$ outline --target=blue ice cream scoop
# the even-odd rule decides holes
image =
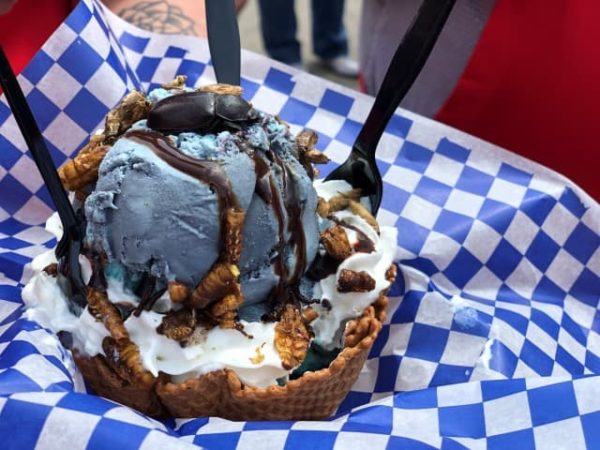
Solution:
[[[145,121],[139,122],[109,150],[100,167],[97,184],[85,203],[88,245],[97,250],[105,252],[111,262],[120,263],[132,279],[139,279],[140,274],[149,274],[164,283],[175,280],[194,288],[223,254],[223,210],[229,205],[244,213],[239,264],[241,285],[246,307],[265,301],[274,288],[284,282],[297,282],[316,255],[319,237],[316,213],[317,197],[311,178],[298,160],[297,150],[288,129],[271,116],[254,111],[251,121],[239,122],[236,128],[228,131],[203,133],[193,130],[170,134],[149,129]]]

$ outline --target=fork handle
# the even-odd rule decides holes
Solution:
[[[237,21],[234,0],[207,0],[205,5],[209,48],[217,82],[234,85],[240,85],[241,57],[239,26]]]
[[[382,84],[378,92],[373,106],[358,136],[354,147],[363,157],[373,159],[379,141],[389,121],[403,99],[408,92],[425,64],[449,16],[456,0],[424,0],[407,32],[400,43],[390,64]]]

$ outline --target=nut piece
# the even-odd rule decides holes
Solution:
[[[204,86],[199,88],[199,92],[209,92],[222,95],[227,94],[238,96],[241,96],[243,93],[243,89],[239,86],[232,85],[226,84],[222,84],[216,83],[218,84],[213,84]]]
[[[168,290],[170,298],[173,303],[182,303],[187,299],[190,294],[190,291],[186,284],[179,282],[175,281],[173,282],[169,282],[168,286]]]
[[[311,336],[303,320],[302,315],[293,305],[288,304],[283,312],[280,320],[277,324],[275,330],[275,347],[279,354],[282,361],[282,367],[288,371],[301,364],[305,357],[310,344]]]
[[[329,209],[329,214],[348,208],[351,200],[340,193],[329,199],[328,203]]]
[[[162,334],[169,338],[179,342],[183,342],[190,338],[193,333],[196,326],[196,321],[195,310],[186,308],[184,308],[177,311],[171,311],[164,316],[161,323],[156,330],[159,334]]]
[[[245,213],[241,210],[231,209],[226,212],[224,231],[224,260],[231,264],[237,264],[240,260],[242,244],[241,239],[243,223],[244,223]]]
[[[76,190],[74,194],[76,199],[80,202],[83,204],[89,195],[88,193],[83,190]]]
[[[360,189],[353,189],[346,192],[341,192],[329,199],[329,202],[319,197],[319,202],[317,212],[323,217],[338,211],[345,209],[350,209],[352,213],[364,219],[375,231],[379,233],[379,225],[369,210],[360,203],[361,191]]]
[[[320,239],[325,248],[325,249],[330,256],[339,261],[345,260],[347,258],[352,254],[352,249],[346,233],[342,227],[337,224],[328,228],[321,234]]]
[[[354,200],[350,200],[349,203],[350,210],[355,214],[362,218],[379,234],[380,228],[379,230],[379,225],[369,210],[360,203]]]
[[[295,141],[299,151],[302,152],[308,152],[314,148],[318,140],[318,134],[311,130],[305,129],[299,133],[296,137]]]
[[[342,293],[355,292],[368,292],[374,290],[377,282],[365,271],[361,271],[359,272],[347,269],[342,269],[339,276],[338,281],[337,290]]]
[[[128,129],[136,122],[147,117],[150,109],[150,105],[143,94],[138,91],[134,90],[127,94],[116,108],[109,112],[106,117],[104,134],[105,136],[104,143],[112,145],[119,135],[123,133]]]
[[[56,263],[51,263],[42,270],[48,275],[54,277],[56,277],[58,273],[58,264]]]
[[[318,137],[317,133],[311,130],[304,130],[298,134],[295,141],[301,159],[305,159],[314,164],[323,164],[329,162],[329,158],[320,151],[314,148],[319,138]]]
[[[320,151],[316,149],[313,149],[306,151],[305,155],[308,160],[309,161],[314,164],[325,164],[329,162],[330,160],[325,154]]]
[[[237,290],[236,282],[239,275],[239,270],[236,265],[224,263],[216,263],[201,281],[188,299],[189,306],[195,308],[204,308],[230,294],[235,294]]]
[[[108,366],[116,372],[122,379],[132,380],[133,383],[152,384],[155,382],[154,376],[149,372],[144,369],[137,345],[129,340],[118,341],[111,337],[106,337],[102,343],[103,350],[106,356],[105,360]]]
[[[112,369],[122,378],[128,380],[133,384],[145,384],[152,385],[156,382],[156,378],[148,371],[144,369],[138,346],[128,339],[119,341],[111,337],[106,337],[102,343],[102,347],[106,356],[105,361],[111,369]]]
[[[302,312],[302,318],[303,322],[307,325],[309,324],[316,319],[319,315],[317,311],[311,307],[306,307]]]
[[[330,209],[329,202],[321,197],[318,198],[317,212],[321,217],[326,218],[330,213]]]
[[[74,191],[78,191],[82,189],[86,186],[96,181],[98,177],[98,169],[104,157],[108,151],[109,147],[99,145],[94,141],[90,141],[80,152],[74,159],[69,161],[59,169],[59,175],[63,184],[67,190]]]
[[[218,321],[221,328],[228,329],[239,329],[240,327],[237,321],[238,309],[239,305],[243,302],[243,298],[241,294],[240,288],[238,283],[236,283],[237,289],[237,293],[227,295],[221,300],[213,305],[210,312],[214,318]]]
[[[121,316],[118,310],[108,299],[107,294],[92,288],[88,288],[88,293],[87,297],[88,303],[88,309],[90,313],[97,321],[101,321],[114,339],[119,342],[122,341],[129,341],[129,334],[123,323]]]
[[[161,87],[168,90],[173,89],[178,89],[180,90],[184,88],[186,83],[187,77],[186,75],[177,75],[173,80],[167,83],[162,84]]]
[[[252,363],[256,365],[257,365],[263,362],[266,356],[262,353],[261,346],[257,346],[255,349],[255,356],[249,358]]]
[[[304,130],[298,134],[295,140],[296,147],[298,154],[298,159],[311,179],[314,179],[318,174],[318,170],[311,165],[314,163],[325,163],[329,161],[327,157],[319,151],[314,148],[318,139],[318,134],[311,130]]]
[[[397,274],[397,267],[396,265],[392,263],[385,273],[385,279],[391,283],[395,281]]]
[[[103,339],[102,346],[106,356],[105,360],[109,366],[123,378],[129,380],[136,380],[136,382],[151,384],[155,382],[155,377],[143,367],[138,347],[129,338],[129,334],[123,323],[119,312],[115,306],[109,301],[106,294],[92,288],[88,288],[88,310],[97,320],[102,322],[111,335]]]
[[[368,306],[360,317],[349,321],[346,328],[344,339],[344,347],[354,347],[367,336],[376,331],[372,328],[380,326],[379,323],[374,321],[375,314],[375,310],[373,306]]]
[[[353,189],[345,192],[340,192],[332,197],[328,201],[321,197],[318,198],[318,205],[317,212],[322,217],[326,217],[332,213],[336,212],[349,207],[351,199],[359,201],[361,197],[361,189]]]
[[[349,191],[341,192],[339,195],[352,200],[360,201],[360,199],[362,195],[362,191],[360,188],[356,188]]]

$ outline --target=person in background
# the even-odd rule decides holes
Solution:
[[[600,201],[600,183],[598,176],[600,165],[600,141],[598,137],[598,110],[600,103],[600,55],[597,46],[600,41],[600,4],[595,0],[571,0],[567,2],[549,2],[542,0],[458,0],[428,60],[401,106],[449,125],[513,151],[558,171],[571,179],[596,199]],[[361,33],[361,86],[364,91],[374,95],[381,83],[393,54],[423,0],[364,0]]]
[[[349,77],[356,77],[358,73],[358,64],[348,57],[348,45],[346,33],[343,21],[344,5],[344,0],[312,0],[312,37],[314,53],[321,59],[325,66],[338,75]],[[296,36],[297,30],[297,22],[294,8],[295,0],[259,0],[262,34],[265,48],[270,57],[284,63],[297,67],[301,67],[301,48]]]

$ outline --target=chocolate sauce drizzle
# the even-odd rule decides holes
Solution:
[[[136,310],[136,306],[134,304],[127,302],[115,302],[117,303],[113,303],[114,307],[116,308],[120,315],[123,321],[127,320],[132,313]]]
[[[354,249],[356,252],[367,253],[372,253],[375,249],[373,242],[369,239],[363,234],[362,233],[358,233],[358,237],[357,241],[354,245]]]
[[[255,191],[267,205],[271,204],[273,195],[272,192],[272,188],[270,182],[270,167],[257,152],[252,152],[252,158],[253,158],[256,176],[256,180]]]
[[[323,256],[317,254],[315,259],[309,268],[307,272],[307,277],[312,280],[316,282],[326,278],[331,275],[335,274],[341,262],[333,258],[327,254]]]
[[[88,286],[91,287],[97,291],[104,293],[106,293],[107,289],[107,282],[104,271],[104,258],[101,254],[97,253],[87,253],[86,256],[90,262],[92,270],[92,275],[89,282],[88,281]]]
[[[302,205],[298,197],[296,185],[290,181],[292,176],[287,166],[276,152],[269,150],[266,155],[272,162],[280,167],[281,173],[283,203],[278,193],[273,177],[270,177],[271,203],[279,225],[278,234],[277,257],[273,260],[275,272],[279,277],[279,282],[270,294],[269,298],[274,314],[269,315],[268,320],[277,320],[279,312],[283,310],[280,306],[286,303],[298,303],[303,300],[298,288],[298,284],[307,267],[306,254],[306,240],[301,217],[303,212]],[[290,238],[289,243],[294,249],[296,257],[296,264],[292,273],[289,272],[285,262],[285,227],[284,208],[287,216]]]
[[[171,166],[189,175],[210,186],[215,192],[218,198],[220,209],[221,237],[221,244],[225,241],[224,236],[227,212],[231,209],[239,209],[238,201],[233,191],[230,183],[219,162],[206,160],[199,160],[188,156],[180,152],[164,135],[153,131],[134,130],[126,133],[124,137],[144,145],[156,154],[161,159]]]
[[[287,276],[287,272],[284,259],[285,238],[284,229],[285,224],[284,220],[283,209],[280,198],[277,194],[277,189],[272,178],[269,179],[270,189],[272,193],[272,204],[275,215],[278,222],[278,233],[277,256],[274,262],[275,272],[280,277],[278,286],[276,288],[279,293]]]
[[[302,219],[303,210],[298,196],[296,184],[291,181],[292,176],[286,164],[284,163],[276,152],[270,151],[269,154],[273,158],[273,162],[279,166],[282,172],[283,197],[283,202],[287,213],[288,221],[288,230],[291,236],[290,243],[295,249],[296,259],[295,271],[291,274],[285,274],[284,281],[290,284],[298,282],[306,268],[306,243]],[[284,258],[283,251],[279,257]],[[283,224],[283,218],[279,223]],[[280,238],[284,234],[280,232]],[[279,208],[280,213],[282,208]]]
[[[134,317],[139,317],[139,316],[143,310],[150,309],[155,302],[159,297],[155,297],[156,277],[152,276],[148,276],[143,285],[143,289],[140,301],[133,313]]]

